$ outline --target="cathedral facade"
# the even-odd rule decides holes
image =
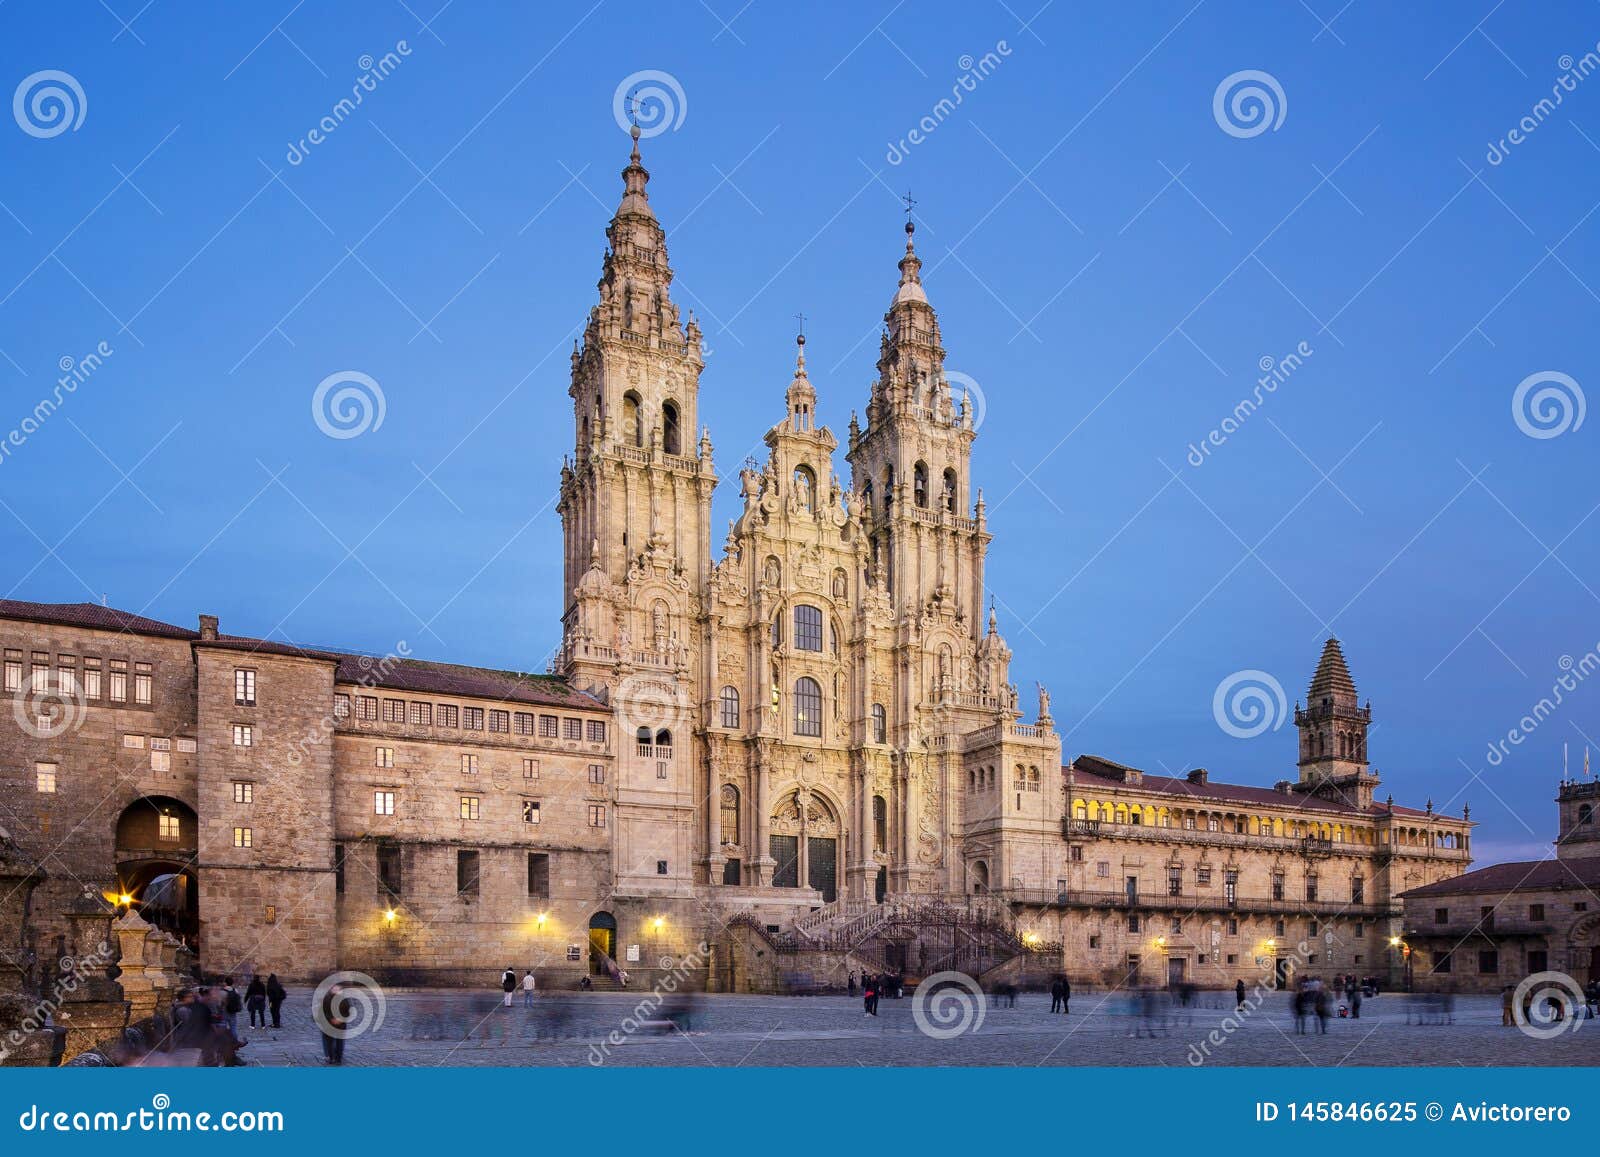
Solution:
[[[1299,777],[1270,788],[1153,776],[1095,756],[1064,763],[1047,691],[1026,720],[984,584],[989,528],[971,470],[973,409],[949,387],[940,323],[926,293],[909,223],[862,422],[851,416],[837,473],[838,436],[820,424],[801,336],[781,416],[736,478],[743,507],[714,552],[712,440],[698,410],[703,335],[674,303],[664,230],[651,207],[636,132],[593,306],[570,365],[573,449],[559,476],[564,556],[560,646],[550,672],[536,674],[424,662],[408,654],[362,656],[225,633],[209,615],[188,629],[95,605],[0,602],[9,719],[0,724],[0,796],[7,846],[40,869],[29,925],[0,948],[23,974],[51,953],[80,953],[85,918],[102,907],[133,908],[192,943],[211,974],[250,969],[305,979],[348,968],[407,983],[483,984],[509,964],[567,981],[688,972],[724,990],[840,981],[848,969],[1043,968],[1110,984],[1153,978],[1228,984],[1248,966],[1391,971],[1400,893],[1466,869],[1470,821],[1375,801],[1362,707],[1338,644],[1330,640],[1299,713]]]

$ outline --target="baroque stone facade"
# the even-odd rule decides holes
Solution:
[[[558,483],[564,542],[561,645],[549,675],[426,663],[409,655],[360,656],[223,633],[208,615],[193,630],[90,604],[0,603],[0,640],[14,719],[0,728],[0,800],[18,847],[42,864],[29,947],[65,945],[73,902],[97,893],[195,944],[208,972],[252,970],[307,980],[340,967],[422,982],[486,984],[508,965],[573,977],[690,968],[719,988],[749,985],[755,956],[855,967],[1061,968],[1077,979],[1173,978],[1228,984],[1247,961],[1382,972],[1401,892],[1464,869],[1468,821],[1374,801],[1362,708],[1336,642],[1329,641],[1301,712],[1300,779],[1268,789],[1153,776],[1092,756],[1065,766],[1046,690],[1026,722],[994,611],[985,612],[986,507],[971,472],[973,405],[952,392],[939,320],[926,293],[909,223],[863,422],[851,415],[843,444],[848,478],[835,471],[838,437],[820,422],[802,337],[766,455],[737,472],[742,507],[713,558],[710,498],[718,480],[698,405],[702,332],[673,302],[664,231],[650,204],[636,135],[588,323],[570,364],[574,447]]]

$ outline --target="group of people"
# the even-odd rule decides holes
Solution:
[[[1534,1022],[1534,1009],[1535,993],[1531,990],[1524,994],[1519,1020],[1514,1004],[1515,1000],[1515,987],[1508,985],[1503,987],[1501,994],[1502,1026],[1525,1025]],[[1583,990],[1583,1003],[1581,1007],[1574,1002],[1574,1015],[1580,1018],[1600,1016],[1600,978],[1589,980]],[[1547,1021],[1560,1021],[1565,1015],[1564,1001],[1554,995],[1548,995],[1543,1013]]]
[[[288,994],[274,973],[264,979],[253,976],[242,995],[230,976],[221,985],[182,989],[178,994],[172,1010],[172,1042],[178,1048],[198,1049],[202,1067],[231,1067],[244,1064],[237,1055],[249,1042],[238,1034],[238,1014],[248,1006],[251,1026],[266,1027],[269,1009],[273,1028],[281,1027],[281,1007]]]
[[[903,996],[904,986],[904,974],[878,974],[864,973],[860,979],[860,991],[863,997],[864,1014],[876,1017],[879,1000],[885,995],[897,999]],[[848,975],[848,993],[852,996],[856,994],[858,986],[856,971],[851,970]]]
[[[527,970],[519,982],[513,968],[509,966],[504,971],[501,978],[501,988],[504,994],[503,1007],[512,1007],[514,994],[520,989],[523,995],[523,1007],[533,1007],[536,988],[536,978],[531,970]]]
[[[1066,1014],[1070,1012],[1069,1005],[1071,994],[1071,988],[1070,981],[1063,975],[1058,975],[1052,982],[1050,990],[1052,1000],[1051,1013],[1057,1013]]]
[[[1335,1014],[1334,1002],[1342,996],[1344,1000],[1337,1007],[1337,1016],[1359,1019],[1365,986],[1354,976],[1336,976],[1326,984],[1320,976],[1310,975],[1299,978],[1294,985],[1291,1000],[1296,1032],[1302,1034],[1307,1033],[1309,1019],[1314,1016],[1320,1033],[1327,1033],[1327,1021]],[[1243,985],[1241,981],[1235,990],[1239,1000],[1243,1004]]]

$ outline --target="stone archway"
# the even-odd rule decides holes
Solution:
[[[198,818],[194,810],[180,799],[163,796],[147,796],[135,800],[119,814],[115,831],[115,857],[119,894],[131,897],[130,907],[149,923],[181,938],[190,948],[196,948],[199,930],[198,889],[195,866],[197,856]]]
[[[840,825],[838,813],[831,802],[819,792],[798,787],[781,797],[772,813],[769,834],[769,853],[775,862],[772,879],[773,886],[798,888],[803,884],[821,893],[824,902],[831,903],[837,896]]]
[[[1575,921],[1568,932],[1567,943],[1567,963],[1570,974],[1582,985],[1600,979],[1600,912],[1586,914]]]

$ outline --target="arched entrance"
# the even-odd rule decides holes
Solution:
[[[989,892],[989,871],[986,861],[978,860],[972,863],[972,894],[981,895]]]
[[[610,974],[616,970],[615,960],[617,925],[615,917],[610,912],[600,911],[592,916],[588,926],[589,944],[589,972],[594,975]]]
[[[132,897],[131,906],[148,922],[179,937],[194,949],[198,934],[198,888],[194,868],[197,852],[198,819],[193,809],[179,799],[161,796],[146,796],[136,800],[121,812],[116,825],[115,854],[119,893]]]
[[[775,862],[772,879],[773,886],[799,888],[803,879],[806,885],[820,893],[824,902],[836,900],[839,823],[837,815],[830,803],[821,795],[802,788],[789,793],[779,800],[770,820],[769,853]]]
[[[1568,956],[1569,972],[1580,985],[1587,985],[1590,981],[1600,980],[1600,913],[1591,913],[1574,922],[1569,933]]]

